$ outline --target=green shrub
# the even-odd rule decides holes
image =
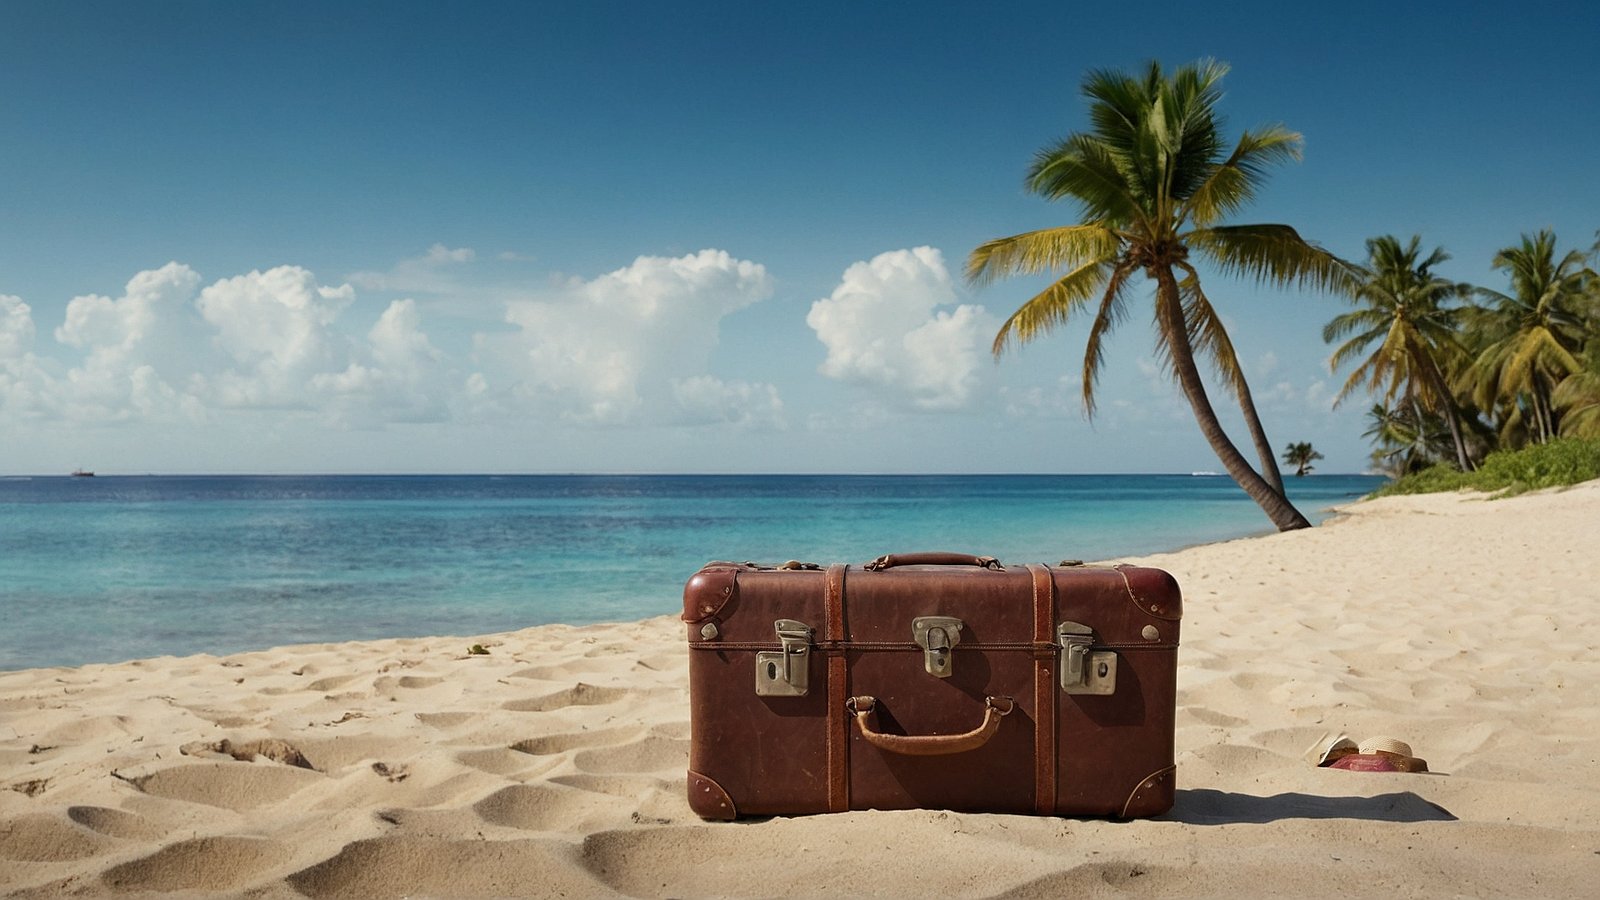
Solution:
[[[1463,473],[1443,464],[1406,476],[1376,491],[1373,497],[1473,489],[1486,492],[1498,492],[1496,496],[1509,496],[1532,490],[1575,484],[1600,477],[1600,440],[1565,438],[1513,451],[1505,450],[1490,453],[1476,472]]]
[[[1448,465],[1440,464],[1414,473],[1408,474],[1378,489],[1372,496],[1376,497],[1439,492],[1459,490],[1468,487],[1468,475],[1459,471]]]
[[[1475,475],[1482,482],[1481,489],[1502,491],[1509,495],[1531,490],[1575,484],[1600,477],[1600,441],[1565,438],[1515,451],[1502,451],[1490,454]]]

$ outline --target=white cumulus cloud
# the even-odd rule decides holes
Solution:
[[[311,388],[327,397],[343,420],[363,424],[375,424],[382,421],[435,422],[446,418],[452,380],[445,367],[442,353],[434,347],[422,327],[415,300],[405,299],[392,302],[366,336],[366,344],[351,351],[360,358],[350,362],[342,372],[317,374],[311,378]]]
[[[818,371],[830,378],[889,389],[907,398],[916,409],[934,410],[967,408],[983,391],[988,375],[984,363],[985,349],[997,326],[981,305],[960,304],[940,251],[929,246],[888,252],[849,267],[829,297],[814,302],[806,320],[828,352]]]
[[[716,249],[676,258],[642,257],[625,267],[589,280],[570,279],[495,291],[506,324],[488,332],[465,328],[459,316],[433,336],[427,298],[388,299],[385,307],[359,306],[352,284],[323,285],[312,271],[292,264],[204,282],[196,271],[176,262],[133,275],[120,295],[86,294],[56,308],[59,319],[47,325],[23,298],[0,293],[0,412],[8,417],[88,423],[204,421],[217,430],[301,421],[344,427],[380,428],[389,423],[494,422],[490,416],[532,412],[542,428],[557,420],[593,425],[785,427],[783,402],[773,384],[713,374],[710,364],[725,317],[771,296],[772,280],[762,266]],[[413,264],[441,267],[470,265],[474,251],[437,245]]]
[[[508,301],[505,320],[519,329],[513,334],[479,336],[480,357],[489,365],[485,380],[489,389],[508,388],[521,401],[550,409],[567,420],[595,424],[703,422],[713,407],[722,411],[714,417],[729,421],[770,420],[778,407],[775,388],[767,385],[713,383],[705,379],[708,360],[719,339],[719,324],[724,317],[770,296],[773,284],[764,267],[715,249],[677,258],[641,257],[628,266],[590,280],[574,279],[559,287],[549,299]]]
[[[36,403],[40,410],[83,421],[117,421],[135,418],[163,418],[173,414],[194,415],[197,407],[178,386],[186,377],[186,348],[191,338],[181,317],[201,278],[187,266],[172,261],[158,269],[141,271],[128,281],[121,297],[86,295],[73,298],[66,307],[63,323],[52,332],[58,344],[83,351],[82,361],[57,379],[38,373]]]
[[[31,345],[35,334],[35,328],[31,315],[31,308],[19,297],[11,295],[0,295],[0,361],[12,360],[21,358]]]
[[[234,367],[217,375],[213,385],[221,406],[288,408],[309,406],[305,385],[317,374],[337,370],[343,351],[329,328],[354,297],[354,289],[348,285],[329,287],[318,285],[312,272],[296,266],[283,266],[220,280],[202,290],[196,305],[204,321],[217,331],[213,342],[233,360]]]

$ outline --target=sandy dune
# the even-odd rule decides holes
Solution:
[[[1200,547],[1139,560],[1170,569],[1184,586],[1187,606],[1178,711],[1179,800],[1164,820],[1122,823],[915,811],[871,812],[726,824],[700,823],[684,802],[687,737],[686,655],[675,619],[581,628],[547,626],[503,635],[299,646],[219,658],[206,656],[0,673],[0,891],[22,896],[191,891],[259,896],[539,895],[778,896],[842,894],[1035,897],[1137,895],[1228,896],[1593,896],[1600,869],[1600,485],[1492,502],[1452,495],[1358,503],[1345,518],[1318,529]],[[1304,753],[1339,734],[1401,737],[1438,775],[1366,774],[1314,768]],[[492,653],[467,656],[474,641]]]

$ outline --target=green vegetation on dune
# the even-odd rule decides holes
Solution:
[[[1439,464],[1405,476],[1375,492],[1373,497],[1465,490],[1492,492],[1498,497],[1509,496],[1532,490],[1571,485],[1600,478],[1600,439],[1562,438],[1516,450],[1503,450],[1490,453],[1475,472],[1462,472],[1446,464]]]

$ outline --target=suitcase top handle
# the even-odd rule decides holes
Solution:
[[[881,571],[900,566],[922,565],[975,566],[999,571],[1005,567],[994,557],[945,552],[925,552],[906,554],[891,554],[882,556],[864,565],[865,569],[871,571]]]
[[[875,727],[875,712],[879,701],[871,696],[850,697],[844,705],[854,718],[860,734],[872,745],[886,751],[904,755],[921,756],[947,755],[970,751],[982,746],[999,730],[1002,719],[1013,711],[1016,705],[1013,698],[992,696],[986,697],[984,719],[977,728],[961,734],[937,735],[898,735],[881,732]]]

